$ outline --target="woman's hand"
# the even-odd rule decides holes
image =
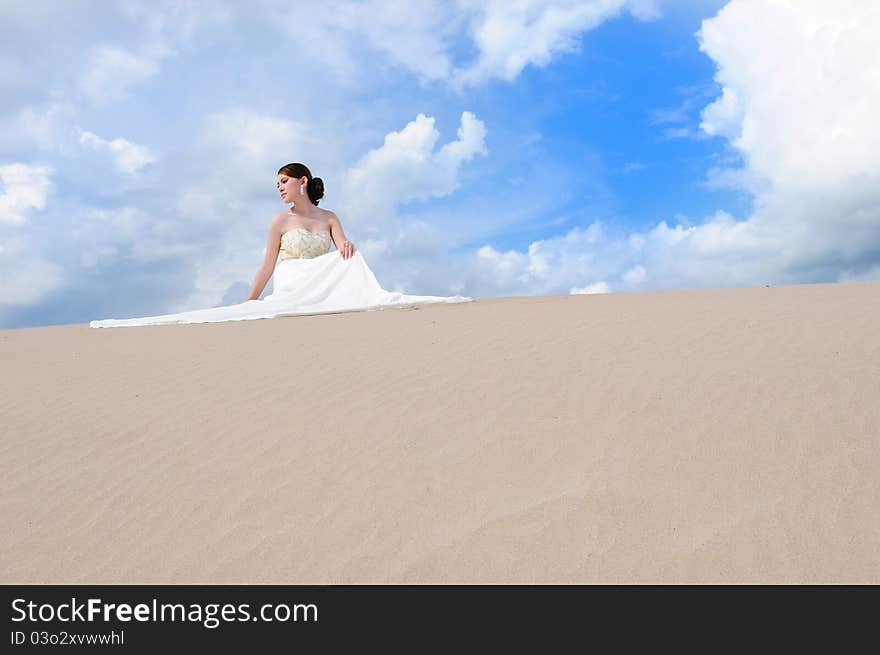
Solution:
[[[350,241],[347,240],[343,242],[340,253],[344,260],[346,260],[354,255],[355,251],[355,245]]]

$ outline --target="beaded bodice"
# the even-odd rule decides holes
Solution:
[[[313,233],[303,227],[296,227],[284,233],[281,238],[280,257],[282,261],[293,259],[309,259],[324,255],[329,252],[331,243],[330,231],[325,230],[318,233]]]

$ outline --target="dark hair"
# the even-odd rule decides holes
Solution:
[[[308,167],[301,163],[290,163],[280,168],[278,174],[285,174],[294,178],[300,178],[304,176],[308,178],[307,186],[306,190],[309,198],[312,203],[317,206],[320,200],[324,195],[324,187],[323,180],[318,177],[313,177]]]

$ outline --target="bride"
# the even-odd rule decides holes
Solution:
[[[467,296],[420,296],[386,291],[379,284],[360,253],[346,237],[339,219],[335,213],[316,207],[324,194],[323,180],[313,176],[303,163],[291,163],[282,167],[277,173],[277,186],[283,202],[294,204],[291,208],[275,216],[270,225],[264,261],[258,270],[247,301],[226,306],[142,318],[97,320],[89,322],[92,328],[248,320],[284,316],[378,309],[408,305],[443,302],[452,303],[473,301]],[[259,301],[259,297],[274,272],[273,293]],[[337,247],[336,251],[330,252],[331,241]]]

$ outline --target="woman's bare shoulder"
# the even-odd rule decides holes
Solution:
[[[286,220],[290,213],[286,211],[281,211],[274,215],[271,221],[271,226],[279,226],[283,224]]]
[[[324,209],[320,209],[322,210],[324,219],[328,221],[339,220],[337,215],[332,211]]]

